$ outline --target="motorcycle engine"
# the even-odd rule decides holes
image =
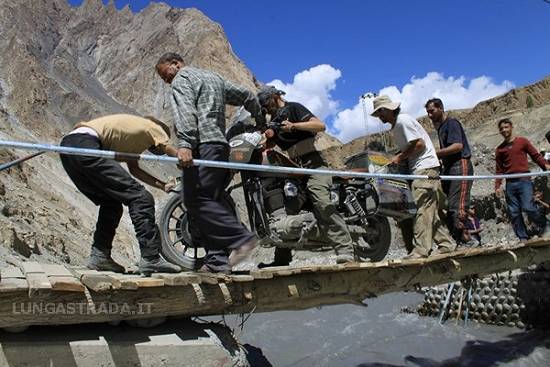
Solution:
[[[270,219],[270,228],[273,234],[275,234],[278,240],[282,242],[291,241],[299,241],[303,239],[307,240],[310,235],[312,230],[317,230],[317,227],[315,226],[316,220],[312,212],[304,212],[294,215],[288,215],[283,208],[273,213]]]
[[[283,180],[280,178],[262,178],[262,195],[264,199],[264,206],[269,219],[269,225],[271,234],[269,239],[265,237],[264,241],[267,246],[275,243],[280,244],[287,242],[298,242],[302,241],[306,242],[312,231],[317,231],[316,220],[313,213],[301,210],[306,200],[306,196],[299,181],[288,179]]]

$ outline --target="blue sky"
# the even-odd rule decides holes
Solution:
[[[404,111],[417,116],[422,112],[423,102],[434,95],[444,98],[448,109],[471,107],[481,100],[503,93],[513,87],[529,84],[550,75],[550,5],[542,0],[423,0],[413,1],[398,0],[374,1],[362,0],[319,1],[309,0],[280,1],[242,0],[224,1],[170,0],[164,2],[179,8],[196,7],[222,26],[236,54],[262,82],[273,82],[287,91],[287,100],[299,100],[328,122],[332,133],[345,141],[365,133],[365,125],[355,121],[363,118],[359,97],[366,92],[385,93],[402,102]],[[141,10],[149,1],[115,0],[118,9],[128,4],[135,13]],[[80,4],[82,0],[69,0],[72,5]]]

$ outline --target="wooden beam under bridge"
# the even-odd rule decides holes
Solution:
[[[357,263],[342,265],[329,265],[268,268],[235,275],[215,275],[187,272],[176,274],[154,274],[150,279],[134,275],[126,275],[31,262],[24,263],[22,269],[12,268],[3,269],[0,284],[0,327],[18,327],[32,325],[55,325],[151,318],[165,316],[199,316],[246,312],[263,312],[304,309],[324,305],[362,302],[365,298],[388,293],[447,283],[473,276],[481,276],[520,268],[550,260],[550,238],[507,247],[487,247],[467,249],[423,259],[405,260],[391,260],[374,263]]]

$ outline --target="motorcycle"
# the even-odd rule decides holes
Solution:
[[[333,250],[331,244],[324,241],[323,228],[318,225],[306,189],[307,175],[273,173],[243,170],[231,173],[240,175],[240,182],[227,188],[222,200],[239,217],[231,192],[242,187],[249,227],[258,237],[261,246],[288,248],[296,250],[321,251]],[[400,219],[409,217],[412,213],[407,202],[412,202],[412,197],[402,182],[356,178],[335,177],[330,188],[331,201],[345,220],[354,244],[355,253],[360,261],[380,261],[387,255],[392,238],[388,216]],[[195,233],[191,236],[187,212],[183,203],[181,193],[182,187],[180,182],[171,191],[159,217],[159,225],[162,241],[162,254],[166,259],[187,269],[195,269],[202,264],[201,260],[206,253],[199,234]],[[293,161],[279,151],[265,148],[263,136],[247,111],[241,108],[237,112],[226,134],[230,149],[230,162],[297,167]],[[346,167],[351,170],[364,170],[368,165],[368,151],[350,158],[346,162]],[[281,134],[280,125],[272,121],[267,127],[275,134]]]

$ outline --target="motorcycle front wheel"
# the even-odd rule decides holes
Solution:
[[[391,243],[391,227],[388,218],[380,215],[375,215],[368,218],[368,224],[366,229],[367,233],[360,238],[355,248],[356,255],[358,256],[361,261],[382,261],[386,256],[388,254]]]
[[[191,239],[191,235],[189,229],[188,214],[181,197],[180,193],[170,193],[166,200],[160,206],[163,208],[158,221],[162,244],[161,253],[165,259],[186,269],[192,270],[199,266],[206,253],[202,245],[194,245]]]

